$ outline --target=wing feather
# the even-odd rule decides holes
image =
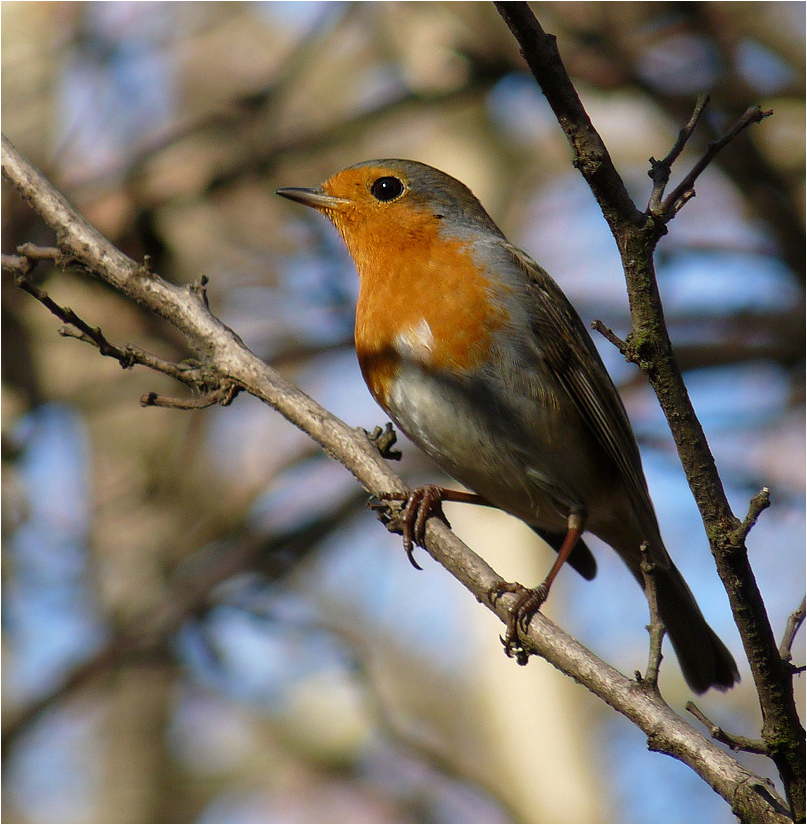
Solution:
[[[555,281],[536,263],[517,247],[507,244],[507,249],[528,278],[532,297],[532,325],[545,360],[575,405],[592,434],[620,472],[646,539],[656,560],[667,567],[668,561],[647,487],[636,442],[625,408],[592,340],[581,319]]]

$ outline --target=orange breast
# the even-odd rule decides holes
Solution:
[[[465,374],[489,356],[492,333],[507,321],[508,313],[503,306],[491,302],[492,284],[473,259],[469,246],[460,240],[446,240],[439,235],[440,220],[426,213],[417,213],[410,209],[403,220],[394,223],[345,214],[335,221],[357,266],[360,279],[360,292],[357,309],[355,343],[363,375],[374,397],[384,408],[403,353],[436,370]]]

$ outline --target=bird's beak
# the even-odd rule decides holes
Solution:
[[[319,210],[333,210],[349,203],[348,199],[332,196],[327,194],[320,189],[314,189],[290,187],[276,189],[276,194]]]

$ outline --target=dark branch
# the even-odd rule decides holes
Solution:
[[[607,340],[617,348],[621,354],[625,355],[628,360],[632,360],[627,346],[625,341],[621,339],[609,328],[600,320],[597,319],[591,323],[591,328],[598,332]]]
[[[770,495],[770,491],[767,487],[763,487],[761,491],[753,497],[750,501],[748,513],[740,526],[735,532],[733,538],[735,542],[740,543],[744,542],[748,534],[756,523],[760,514],[771,505]]]
[[[789,616],[784,634],[779,649],[780,655],[783,661],[788,662],[792,661],[792,646],[799,629],[803,623],[805,618],[805,599],[803,599],[799,607]]]
[[[156,356],[138,347],[130,345],[120,347],[109,342],[99,327],[91,327],[69,307],[63,307],[52,299],[46,291],[32,283],[27,276],[39,260],[52,260],[59,266],[66,265],[65,257],[56,249],[35,247],[31,244],[25,244],[18,249],[26,253],[21,256],[3,256],[15,260],[4,261],[4,268],[13,272],[16,285],[40,302],[54,315],[67,325],[58,330],[60,335],[82,341],[97,347],[101,355],[116,359],[124,369],[130,369],[137,364],[165,374],[191,386],[196,386],[200,380],[199,364],[194,362],[176,363]]]
[[[676,188],[668,195],[655,211],[649,212],[655,217],[665,222],[671,220],[684,204],[695,195],[694,184],[697,179],[719,152],[727,146],[739,133],[752,124],[761,122],[765,118],[773,114],[772,110],[764,111],[757,105],[748,108],[743,115],[726,134],[717,140],[710,142],[704,154]]]
[[[670,177],[672,165],[682,152],[693,133],[702,114],[710,100],[709,95],[703,94],[698,97],[692,116],[686,126],[680,130],[677,140],[666,157],[661,161],[650,158],[651,169],[648,173],[653,181],[653,188],[647,210],[648,214],[656,214],[661,206],[661,199]]]
[[[567,73],[557,49],[556,38],[544,31],[526,2],[496,2],[495,6],[520,45],[522,55],[543,92],[572,148],[574,166],[583,174],[612,229],[617,220],[628,220],[639,226],[644,218],[631,199],[602,139],[592,124]]]

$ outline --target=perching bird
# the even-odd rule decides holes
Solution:
[[[532,591],[510,584],[499,589],[518,591],[506,641],[507,653],[519,652],[518,633],[545,599],[555,576],[566,558],[586,579],[595,576],[597,563],[579,536],[586,529],[614,548],[641,585],[641,543],[646,542],[655,567],[658,607],[688,684],[696,692],[730,688],[739,678],[733,657],[706,622],[692,594],[664,547],[646,484],[638,448],[623,404],[582,321],[554,280],[524,252],[510,244],[467,186],[435,168],[409,160],[372,160],[341,170],[316,189],[284,188],[278,194],[319,210],[335,224],[356,264],[360,280],[354,339],[361,369],[372,395],[404,433],[445,471],[475,493],[473,497],[435,488],[416,491],[406,510],[404,537],[411,555],[412,537],[421,542],[426,515],[441,500],[468,500],[491,504],[525,521],[560,553],[544,584]]]

